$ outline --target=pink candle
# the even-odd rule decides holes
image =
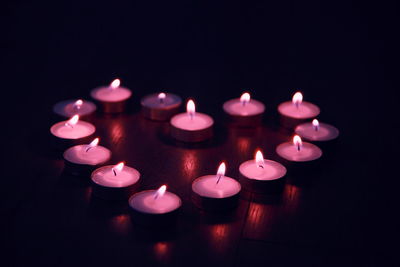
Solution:
[[[193,200],[198,207],[208,210],[217,209],[225,209],[232,208],[236,206],[239,198],[239,194],[241,190],[241,186],[239,182],[232,178],[225,176],[226,167],[225,163],[221,163],[219,167],[216,175],[208,175],[200,177],[193,181],[192,186],[192,190],[194,194]]]
[[[179,111],[182,101],[180,97],[174,94],[168,93],[156,93],[158,94],[153,94],[145,96],[141,101],[142,109],[142,114],[147,118],[153,120],[159,120],[161,121],[168,120]]]
[[[103,146],[98,146],[99,138],[95,138],[90,144],[78,145],[69,148],[64,152],[63,156],[66,164],[66,168],[70,173],[75,174],[86,174],[91,172],[94,168],[107,162],[111,157],[111,151]]]
[[[307,142],[303,142],[299,136],[295,135],[293,139],[293,143],[291,142],[286,142],[279,145],[276,149],[277,154],[283,158],[289,161],[296,162],[304,162],[313,161],[318,159],[322,156],[322,152],[320,148],[312,144]]]
[[[255,155],[255,159],[246,161],[240,165],[239,169],[242,179],[241,180],[244,187],[248,190],[263,193],[279,189],[284,186],[284,178],[286,174],[286,168],[281,164],[275,161],[263,159],[262,151],[258,150]]]
[[[212,128],[214,123],[213,119],[209,116],[205,114],[196,112],[195,107],[193,100],[189,100],[187,104],[187,112],[178,114],[172,117],[170,122],[171,126],[171,134],[175,139],[186,142],[198,142],[203,141],[212,137]]]
[[[320,112],[319,107],[309,102],[303,101],[303,96],[299,91],[293,95],[292,101],[282,102],[278,107],[278,111],[281,116],[281,120],[282,124],[286,127],[291,128],[297,125],[305,120],[310,119],[317,116]]]
[[[178,212],[182,204],[181,200],[176,194],[166,191],[166,186],[164,185],[157,190],[147,190],[139,192],[133,195],[129,199],[129,205],[131,209],[134,223],[142,224],[148,226],[157,226],[161,227],[169,225],[175,222]]]
[[[135,169],[131,167],[127,166],[122,162],[116,165],[109,165],[101,167],[97,169],[92,173],[91,178],[94,185],[93,192],[96,196],[107,199],[123,199],[128,197],[137,187],[140,177],[140,173]]]
[[[258,101],[251,98],[249,93],[244,93],[240,98],[228,100],[228,101],[224,103],[223,107],[224,111],[228,114],[232,123],[241,126],[253,126],[261,124],[262,120],[262,116],[265,110],[264,104]]]
[[[108,86],[103,86],[92,90],[91,93],[92,98],[99,102],[103,108],[103,112],[108,113],[117,113],[121,112],[125,110],[126,101],[130,98],[132,94],[131,90],[124,87],[120,86],[120,79],[116,79]]]
[[[79,115],[74,115],[70,120],[57,123],[53,125],[50,129],[51,134],[56,137],[60,139],[69,140],[75,140],[83,138],[88,137],[94,133],[96,129],[95,126],[90,123],[83,121],[79,121]]]
[[[297,134],[303,138],[312,141],[327,141],[332,140],[338,137],[339,135],[339,130],[333,126],[329,124],[324,123],[320,123],[317,119],[315,119],[311,122],[309,122],[298,125],[295,129],[296,134]]]
[[[69,118],[75,115],[79,115],[80,117],[81,118],[85,116],[87,117],[93,114],[96,110],[96,105],[92,102],[80,99],[76,100],[68,100],[59,102],[53,107],[53,111],[57,114],[63,117],[67,117]]]

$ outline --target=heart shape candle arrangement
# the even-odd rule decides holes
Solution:
[[[161,222],[172,225],[182,204],[180,197],[167,190],[167,186],[138,192],[141,173],[133,167],[126,166],[124,162],[114,165],[105,165],[111,158],[111,150],[99,145],[99,138],[87,142],[97,129],[93,124],[80,120],[78,116],[89,116],[97,110],[94,103],[78,99],[59,102],[54,108],[54,112],[63,117],[69,117],[71,119],[54,124],[50,129],[53,138],[62,142],[65,148],[64,157],[66,169],[72,173],[92,179],[93,195],[108,200],[121,200],[128,201],[133,221],[143,225],[157,225]],[[193,202],[198,207],[206,211],[214,211],[231,210],[239,204],[241,189],[261,194],[267,194],[281,190],[285,184],[287,170],[285,166],[276,161],[264,159],[261,150],[257,150],[254,159],[245,161],[238,166],[240,180],[225,176],[226,166],[225,162],[221,163],[215,175],[204,175],[193,180],[191,185]],[[339,131],[331,125],[319,122],[315,117],[321,112],[315,104],[303,101],[303,95],[298,91],[290,102],[284,102],[278,106],[282,127],[293,129],[296,133],[292,141],[284,142],[276,147],[276,153],[287,165],[294,164],[301,167],[308,162],[314,162],[322,156],[322,150],[314,144],[302,141],[302,137],[311,142],[321,142],[333,140],[338,137]],[[161,92],[143,97],[141,101],[142,114],[145,118],[156,121],[169,121],[170,138],[186,143],[201,143],[212,138],[214,122],[212,116],[196,112],[195,102],[189,98],[186,105],[186,112],[177,114],[182,102],[181,98],[174,94]],[[239,98],[229,100],[223,104],[223,109],[232,125],[242,127],[257,127],[261,125],[265,107],[262,102],[252,99],[249,93],[245,93]],[[127,101],[132,95],[131,90],[120,86],[120,80],[116,79],[110,85],[93,89],[90,96],[101,105],[101,111],[105,113],[120,113],[126,110]]]

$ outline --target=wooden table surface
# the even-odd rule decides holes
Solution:
[[[301,4],[294,1],[256,5],[181,5],[174,8],[164,3],[159,5],[125,3],[115,7],[102,2],[94,6],[87,4],[77,7],[66,3],[49,6],[21,2],[7,6],[8,27],[4,35],[8,45],[8,52],[4,59],[10,72],[4,84],[9,96],[3,116],[8,118],[4,124],[3,153],[6,159],[2,179],[4,242],[8,266],[340,266],[394,266],[395,246],[390,245],[397,240],[396,200],[396,182],[383,160],[394,151],[395,133],[383,136],[376,135],[383,123],[388,132],[398,129],[398,124],[386,123],[377,112],[396,105],[395,99],[383,90],[392,86],[385,77],[379,36],[362,12],[343,3],[332,6],[323,3]],[[127,113],[116,116],[95,115],[94,121],[101,144],[112,149],[112,162],[124,161],[141,172],[143,180],[142,189],[154,189],[164,184],[183,199],[183,206],[175,229],[159,233],[133,224],[129,216],[127,203],[101,201],[92,196],[89,179],[79,179],[63,172],[64,161],[52,152],[48,137],[49,127],[56,121],[50,108],[58,101],[83,97],[89,99],[90,89],[109,82],[116,77],[121,78],[123,84],[133,90],[133,98]],[[266,158],[281,161],[274,151],[277,145],[292,138],[292,133],[283,131],[278,122],[277,105],[290,99],[294,91],[300,89],[306,100],[318,104],[322,111],[319,121],[331,123],[340,129],[341,135],[335,144],[326,148],[318,168],[306,174],[295,173],[288,165],[288,179],[282,193],[259,198],[243,191],[238,208],[231,213],[210,215],[195,207],[190,198],[192,181],[199,176],[214,173],[222,160],[227,162],[227,176],[237,178],[240,163],[253,157],[257,148],[262,149]],[[140,97],[160,90],[174,92],[184,99],[195,98],[198,112],[210,114],[216,121],[214,139],[200,145],[189,145],[173,141],[168,134],[170,124],[145,120],[140,113]],[[251,129],[240,129],[226,125],[222,108],[223,101],[239,96],[244,90],[250,91],[253,97],[265,103],[267,107],[263,126]]]

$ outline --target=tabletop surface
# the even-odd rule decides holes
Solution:
[[[332,6],[323,2],[301,4],[296,1],[277,1],[280,3],[215,5],[184,3],[180,5],[135,3],[83,5],[78,7],[68,3],[45,5],[18,1],[7,6],[5,19],[9,26],[3,34],[8,52],[4,59],[8,69],[4,85],[9,95],[3,115],[8,119],[4,125],[3,152],[5,157],[2,193],[4,241],[10,266],[240,266],[392,266],[395,256],[393,242],[396,238],[397,220],[392,217],[396,206],[396,195],[385,190],[397,191],[394,179],[383,160],[393,153],[396,134],[376,135],[383,123],[387,132],[398,129],[398,124],[386,123],[377,112],[396,105],[396,100],[382,90],[392,87],[390,80],[385,79],[383,49],[388,42],[381,41],[387,29],[379,30],[364,12],[373,10],[372,6],[360,8],[342,2]],[[59,101],[78,98],[90,99],[90,89],[109,83],[117,76],[133,93],[127,112],[116,116],[97,114],[93,119],[101,144],[112,151],[112,162],[124,161],[142,173],[141,189],[155,189],[164,184],[182,198],[183,204],[175,227],[164,231],[150,230],[134,224],[130,217],[127,202],[118,203],[100,200],[93,196],[88,177],[74,177],[64,172],[64,163],[59,153],[54,153],[49,138],[49,127],[59,120],[52,112],[52,106]],[[248,192],[242,192],[239,205],[233,212],[210,214],[195,207],[191,199],[191,183],[197,177],[215,173],[221,160],[227,163],[227,176],[237,179],[241,163],[254,157],[255,149],[262,149],[265,158],[283,162],[289,171],[283,192],[260,197]],[[339,139],[323,146],[323,156],[319,164],[306,173],[298,173],[275,153],[276,146],[291,139],[293,134],[280,127],[277,106],[290,98],[297,89],[303,92],[304,100],[317,104],[321,109],[320,121],[333,124],[340,130]],[[195,99],[198,111],[212,116],[215,121],[214,136],[210,141],[199,144],[186,144],[175,141],[169,135],[169,123],[146,120],[140,113],[140,97],[160,91],[176,93],[185,101],[189,98]],[[247,129],[231,127],[226,122],[222,106],[225,101],[239,96],[247,90],[253,97],[266,105],[263,126]],[[389,18],[378,25],[390,24]]]

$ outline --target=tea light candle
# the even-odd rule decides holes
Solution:
[[[239,194],[241,190],[241,186],[239,182],[232,178],[225,176],[226,165],[223,161],[219,167],[216,175],[208,175],[200,177],[194,180],[192,184],[193,198],[194,203],[200,208],[207,210],[225,210],[233,208],[237,206],[239,198]]]
[[[149,119],[154,120],[163,121],[168,120],[179,111],[182,101],[180,97],[174,94],[168,93],[159,93],[157,94],[153,94],[143,97],[141,101],[142,111],[143,116]]]
[[[124,111],[126,107],[127,100],[131,97],[132,93],[129,89],[120,86],[121,83],[119,79],[115,79],[109,86],[104,86],[96,88],[91,91],[91,97],[97,101],[101,104],[102,110],[105,113],[119,113]]]
[[[311,141],[327,141],[335,139],[339,136],[339,130],[333,126],[329,124],[323,123],[319,123],[318,119],[314,119],[311,123],[305,123],[298,125],[295,129],[296,134],[297,134],[303,138],[308,140]]]
[[[264,159],[262,153],[259,149],[256,153],[254,160],[249,160],[242,163],[239,168],[239,171],[241,175],[241,179],[240,180],[244,188],[250,191],[261,193],[271,192],[283,189],[284,183],[284,178],[287,172],[285,167],[281,164],[275,161],[269,160]]]
[[[59,122],[53,125],[50,129],[50,131],[57,145],[67,146],[76,143],[83,143],[86,138],[90,138],[94,133],[96,129],[94,125],[88,122],[83,121],[79,120],[79,115],[74,115],[70,120],[66,121]]]
[[[223,108],[226,114],[228,114],[231,123],[238,126],[254,126],[262,124],[262,116],[265,110],[264,104],[258,101],[251,98],[249,93],[244,93],[240,98],[234,99],[229,100],[223,104]]]
[[[310,119],[319,115],[320,111],[319,107],[309,102],[303,101],[303,96],[300,92],[296,92],[293,96],[292,101],[282,102],[278,107],[278,111],[281,116],[281,121],[282,125],[288,128],[292,128],[306,120]]]
[[[79,115],[81,117],[79,118],[90,117],[96,110],[96,105],[92,102],[80,99],[76,100],[67,100],[59,102],[54,105],[53,110],[56,114],[60,116],[69,118],[75,115]]]
[[[106,163],[111,157],[111,151],[103,146],[98,146],[99,138],[95,138],[90,144],[81,145],[77,145],[69,148],[64,152],[63,156],[65,161],[65,165],[66,171],[72,174],[78,175],[89,174],[97,167]]]
[[[158,190],[148,190],[139,192],[133,195],[129,199],[129,205],[131,209],[133,218],[133,222],[140,224],[149,225],[156,225],[160,226],[169,224],[175,221],[178,211],[182,205],[182,201],[176,194],[166,191],[166,185],[162,185]]]
[[[185,142],[198,142],[203,141],[212,137],[213,133],[212,128],[214,123],[213,119],[209,116],[205,114],[195,112],[195,105],[193,100],[189,100],[187,103],[187,112],[178,114],[172,117],[170,122],[171,126],[171,135],[176,139]]]
[[[122,162],[116,165],[109,165],[101,167],[92,172],[91,178],[93,185],[93,194],[98,197],[105,199],[127,199],[129,195],[137,189],[139,184],[140,174],[137,170],[131,167],[127,166]]]
[[[319,159],[322,155],[321,149],[317,146],[307,142],[303,142],[299,136],[295,135],[293,139],[293,143],[287,142],[281,144],[277,146],[276,151],[279,156],[289,161],[294,162],[306,162],[313,161]]]

